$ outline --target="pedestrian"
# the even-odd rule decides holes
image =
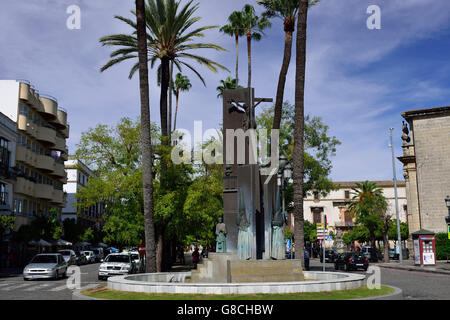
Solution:
[[[304,258],[305,270],[308,271],[309,271],[310,254],[308,249],[304,250]]]
[[[13,267],[14,256],[14,252],[11,250],[8,256],[8,267],[11,268]]]
[[[198,247],[196,246],[193,253],[192,254],[192,261],[194,265],[194,269],[197,269],[197,265],[199,261],[200,256]]]

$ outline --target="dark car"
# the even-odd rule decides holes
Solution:
[[[367,257],[370,262],[377,262],[383,259],[383,255],[378,248],[375,249],[369,246],[363,246],[361,250],[361,253],[366,257]]]
[[[329,262],[334,263],[335,259],[337,258],[338,254],[336,250],[326,250],[325,253],[325,262]],[[323,251],[321,251],[320,254],[320,261],[322,264],[323,260]]]
[[[87,259],[85,255],[83,255],[85,254],[79,251],[77,251],[75,252],[76,258],[76,265],[78,265],[78,266],[87,264]]]
[[[389,249],[389,258],[395,260],[399,260],[399,256],[398,252],[397,254],[395,249]],[[405,260],[409,259],[409,250],[407,247],[406,249],[402,249],[402,259],[406,259]]]
[[[360,253],[352,252],[348,252],[338,256],[334,263],[335,265],[335,269],[338,270],[350,271],[351,270],[363,269],[365,272],[368,268],[369,264],[369,259],[362,254]]]

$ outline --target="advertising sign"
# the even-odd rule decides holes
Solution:
[[[415,264],[419,264],[421,263],[420,258],[420,250],[419,241],[420,240],[416,239],[414,241],[414,260]]]

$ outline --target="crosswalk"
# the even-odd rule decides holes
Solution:
[[[67,286],[65,282],[57,282],[53,283],[49,282],[33,281],[22,282],[18,281],[10,281],[4,280],[6,281],[0,281],[0,292],[5,291],[3,292],[14,291],[23,291],[27,292],[34,291],[46,291],[57,292],[65,290],[72,291]],[[81,290],[84,290],[96,287],[102,285],[98,283],[82,283]]]

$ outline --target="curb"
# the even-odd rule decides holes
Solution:
[[[370,297],[365,298],[353,299],[351,300],[403,300],[404,298],[402,289],[401,289],[397,287],[386,285],[384,285],[384,286],[392,288],[395,290],[394,292],[386,295]]]
[[[450,275],[450,271],[437,269],[433,270],[417,267],[402,266],[392,265],[379,265],[379,267],[393,269],[408,271],[414,271],[428,273],[433,273]]]
[[[96,298],[95,298],[87,296],[81,294],[81,291],[85,289],[76,289],[78,290],[74,290],[72,294],[72,300],[106,300],[108,299]]]

